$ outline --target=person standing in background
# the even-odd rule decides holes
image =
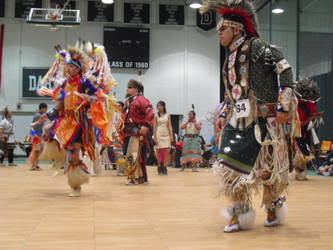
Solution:
[[[160,100],[157,104],[158,113],[154,120],[154,140],[156,144],[155,148],[157,157],[158,165],[158,175],[168,175],[167,169],[170,159],[170,151],[171,145],[174,141],[172,130],[171,120],[170,115],[166,113],[166,103]]]
[[[0,157],[0,166],[4,166],[3,162],[6,156],[8,157],[8,166],[17,166],[17,165],[13,163],[14,157],[14,150],[16,146],[15,142],[14,129],[14,123],[12,119],[12,112],[6,107],[3,112],[3,116],[2,119],[0,123],[0,137],[2,153]]]
[[[37,170],[41,170],[41,169],[38,165],[39,159],[38,159],[43,145],[42,144],[43,127],[48,118],[45,114],[47,110],[47,106],[48,107],[46,103],[40,103],[39,106],[39,111],[34,115],[33,120],[31,126],[31,130],[30,132],[32,140],[32,150],[30,154],[29,160],[28,160],[31,166],[30,170],[33,171]]]
[[[144,184],[149,184],[146,167],[146,148],[149,143],[147,137],[151,127],[152,127],[154,120],[154,110],[149,100],[143,96],[144,89],[142,83],[133,79],[131,79],[128,83],[126,95],[127,99],[124,106],[124,141],[123,147],[124,151],[124,155],[126,155],[127,164],[126,171],[128,179],[126,185]]]
[[[200,121],[196,119],[196,114],[194,110],[193,110],[189,112],[188,116],[188,120],[182,123],[180,128],[185,130],[184,140],[184,144],[182,153],[181,162],[182,167],[180,171],[184,171],[185,168],[188,162],[192,164],[192,171],[194,172],[198,172],[197,167],[197,163],[198,163],[202,162],[202,158],[201,141],[199,135],[202,125]]]

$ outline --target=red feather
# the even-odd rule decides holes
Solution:
[[[255,36],[259,36],[255,29],[254,25],[251,18],[249,14],[242,9],[237,7],[233,8],[225,7],[223,7],[218,10],[218,13],[222,15],[223,16],[228,15],[232,15],[239,16],[244,20],[245,24],[246,33]]]

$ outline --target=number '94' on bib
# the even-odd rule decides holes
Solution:
[[[249,99],[241,99],[243,100],[238,100],[235,104],[234,111],[236,115],[236,118],[239,118],[248,117],[250,113],[250,104]]]

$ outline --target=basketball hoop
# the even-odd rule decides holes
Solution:
[[[66,8],[68,5],[70,1],[71,0],[67,0],[63,7],[58,3],[55,3],[55,6],[51,6],[51,8],[49,8],[49,10],[47,18],[49,18],[53,21],[63,20],[62,19],[63,16],[61,14]]]
[[[59,13],[61,13],[61,9],[48,9],[48,12],[45,18],[46,20],[55,21],[53,22],[59,21],[63,19],[63,16]]]
[[[48,15],[47,13],[46,19],[51,19],[49,20],[56,21],[61,20],[61,9],[57,8],[55,9],[49,9],[48,11]]]

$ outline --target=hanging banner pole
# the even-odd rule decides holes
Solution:
[[[0,90],[1,92],[2,78],[2,60],[3,48],[4,32],[4,24],[1,24],[0,27]]]

